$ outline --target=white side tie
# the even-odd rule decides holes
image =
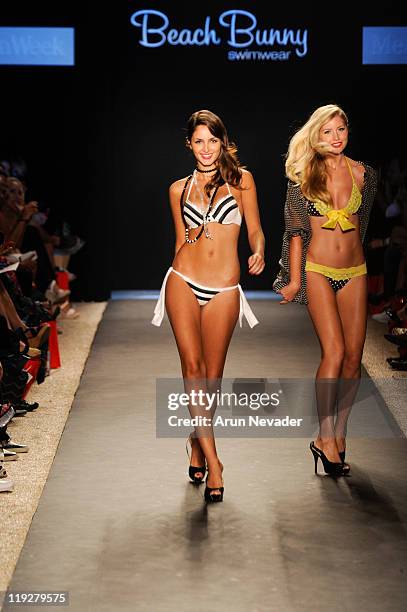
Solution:
[[[174,268],[170,267],[167,272],[164,278],[161,288],[158,300],[156,306],[154,310],[154,316],[152,320],[152,324],[156,326],[160,326],[164,317],[165,313],[165,290],[168,277]]]

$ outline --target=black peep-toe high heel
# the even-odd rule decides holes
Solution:
[[[206,465],[197,467],[189,465],[188,473],[189,477],[193,483],[198,485],[202,484],[206,471]],[[189,459],[191,462],[192,451],[192,447],[191,434],[187,440],[186,447],[186,451]],[[191,447],[191,456],[189,453],[188,446],[188,442]],[[202,474],[198,477],[197,474]]]
[[[206,485],[204,494],[204,498],[207,503],[211,503],[222,502],[224,494],[223,477],[222,478],[222,486],[218,487],[208,487],[209,469],[208,474],[206,480]],[[221,472],[223,473],[223,466],[221,462],[218,462],[221,468]],[[218,491],[218,494],[213,492]]]
[[[210,487],[206,484],[204,495],[204,498],[207,503],[213,503],[222,502],[223,500],[224,491],[224,487]],[[212,493],[215,491],[219,491],[219,493]]]
[[[317,474],[317,467],[318,459],[321,459],[325,473],[335,477],[344,476],[344,471],[343,464],[329,461],[326,456],[321,449],[315,446],[313,440],[310,444],[310,449],[313,455],[315,464],[315,474]]]
[[[345,450],[340,452],[339,451],[340,460],[341,458],[343,468],[343,472],[347,474],[350,470],[350,466],[349,464],[345,462]]]

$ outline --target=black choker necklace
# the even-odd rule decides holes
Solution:
[[[201,173],[208,173],[217,171],[217,168],[216,167],[212,169],[208,170],[202,170],[197,167],[196,166],[196,170]]]

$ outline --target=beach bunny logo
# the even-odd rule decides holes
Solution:
[[[287,60],[293,54],[299,58],[305,57],[308,52],[308,29],[279,28],[281,29],[258,27],[258,19],[253,13],[243,10],[230,10],[223,12],[216,21],[210,16],[206,16],[203,21],[202,26],[194,29],[189,28],[177,29],[170,21],[169,17],[163,12],[151,9],[135,11],[130,18],[131,24],[138,29],[140,35],[138,41],[141,46],[148,48],[156,48],[164,45],[177,46],[220,46],[225,43],[229,47],[228,60]]]

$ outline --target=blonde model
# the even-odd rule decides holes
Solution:
[[[376,189],[376,173],[369,165],[353,160],[345,154],[349,133],[348,118],[340,107],[330,104],[316,109],[307,121],[291,139],[286,160],[286,174],[289,180],[285,208],[285,230],[279,274],[272,287],[283,295],[282,305],[294,301],[307,305],[321,348],[321,359],[316,376],[316,396],[320,428],[318,438],[310,445],[315,461],[316,472],[318,459],[322,460],[325,472],[337,476],[349,472],[349,465],[345,463],[346,432],[348,419],[357,390],[361,371],[361,361],[366,332],[367,308],[367,284],[365,256],[362,245]]]

